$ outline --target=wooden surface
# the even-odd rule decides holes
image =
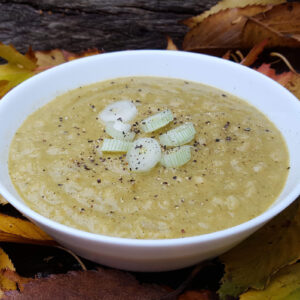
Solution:
[[[7,44],[12,44],[20,51],[26,51],[30,45],[36,50],[44,50],[56,48],[61,48],[75,52],[93,47],[110,51],[130,49],[161,49],[166,47],[165,35],[169,35],[180,46],[183,37],[187,30],[186,26],[179,24],[181,20],[202,12],[215,4],[218,0],[125,0],[74,0],[70,1],[60,0],[0,0],[0,41]]]

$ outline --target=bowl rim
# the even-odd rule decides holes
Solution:
[[[110,236],[88,232],[64,225],[43,216],[31,209],[25,204],[16,199],[5,187],[0,181],[0,193],[9,203],[26,216],[36,222],[52,229],[77,238],[114,245],[141,247],[163,247],[184,246],[208,242],[214,240],[225,239],[230,236],[234,236],[242,233],[252,228],[256,228],[264,224],[286,208],[300,195],[300,181],[294,188],[282,201],[270,207],[261,214],[250,220],[242,223],[238,225],[221,230],[205,234],[200,235],[176,238],[158,239],[138,239]],[[255,72],[255,76],[265,81],[267,80],[285,93],[289,100],[294,102],[300,106],[299,100],[290,92],[278,83],[266,76],[252,69],[230,61],[220,58],[204,54],[186,52],[182,51],[158,50],[126,50],[100,54],[82,58],[61,64],[36,75],[26,80],[10,91],[0,100],[0,111],[4,108],[6,103],[16,93],[21,89],[30,85],[35,85],[35,82],[45,77],[62,69],[68,68],[71,64],[73,66],[83,64],[87,61],[98,59],[107,59],[105,57],[135,55],[138,53],[142,55],[167,55],[169,56],[203,58],[203,59],[210,60],[227,65],[231,68],[243,69],[251,73]]]

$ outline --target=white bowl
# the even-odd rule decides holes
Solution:
[[[165,271],[185,267],[206,259],[219,255],[243,240],[290,204],[300,193],[300,102],[290,93],[276,82],[257,72],[232,62],[209,56],[175,51],[128,51],[97,55],[73,61],[59,66],[44,72],[24,82],[7,94],[0,102],[0,118],[1,122],[0,131],[0,193],[16,208],[61,244],[86,258],[105,265],[117,268],[138,271]],[[71,228],[48,219],[28,208],[14,188],[10,180],[7,163],[8,159],[9,146],[16,131],[28,115],[57,96],[71,89],[103,80],[127,76],[138,76],[140,75],[178,78],[199,82],[216,87],[246,100],[268,116],[276,125],[282,133],[286,141],[290,156],[290,173],[284,188],[277,200],[266,212],[251,220],[235,227],[212,233],[198,236],[175,239],[153,240],[140,240],[112,237],[94,234]]]

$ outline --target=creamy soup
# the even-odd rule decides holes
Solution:
[[[288,152],[282,135],[268,119],[254,107],[239,99],[220,90],[197,83],[173,79],[149,77],[129,77],[88,85],[65,93],[30,115],[16,133],[11,146],[9,160],[10,175],[15,187],[28,206],[42,215],[63,224],[85,231],[112,236],[141,239],[160,239],[185,237],[208,233],[234,226],[258,216],[269,207],[280,193],[287,177],[289,166]],[[192,122],[196,130],[195,138],[191,141],[191,159],[185,165],[175,168],[166,168],[159,163],[148,172],[134,172],[129,169],[125,153],[103,153],[99,151],[104,139],[109,137],[105,131],[105,125],[99,121],[98,115],[107,105],[123,99],[130,99],[135,105],[138,112],[134,120],[130,122],[136,134],[136,138],[147,137],[158,139],[161,134],[181,124]],[[166,108],[172,111],[174,120],[166,126],[151,133],[143,133],[140,129],[140,121]]]

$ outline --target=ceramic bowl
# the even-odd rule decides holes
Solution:
[[[232,62],[205,55],[174,51],[141,50],[143,51],[128,51],[103,54],[80,59],[59,66],[43,72],[26,81],[8,93],[0,102],[0,192],[14,207],[44,230],[61,244],[81,256],[107,266],[134,271],[162,271],[182,268],[221,254],[240,242],[280,212],[296,199],[300,192],[300,103],[291,93],[271,79],[251,69]],[[199,82],[218,88],[235,95],[249,102],[269,117],[281,132],[286,140],[290,157],[290,172],[283,190],[273,205],[266,211],[254,219],[234,227],[213,233],[190,237],[174,239],[152,240],[139,240],[105,236],[81,231],[55,222],[42,216],[29,208],[15,190],[10,179],[7,163],[10,143],[16,131],[26,118],[38,108],[61,94],[78,87],[99,81],[121,77],[140,76],[156,76],[176,78]]]

